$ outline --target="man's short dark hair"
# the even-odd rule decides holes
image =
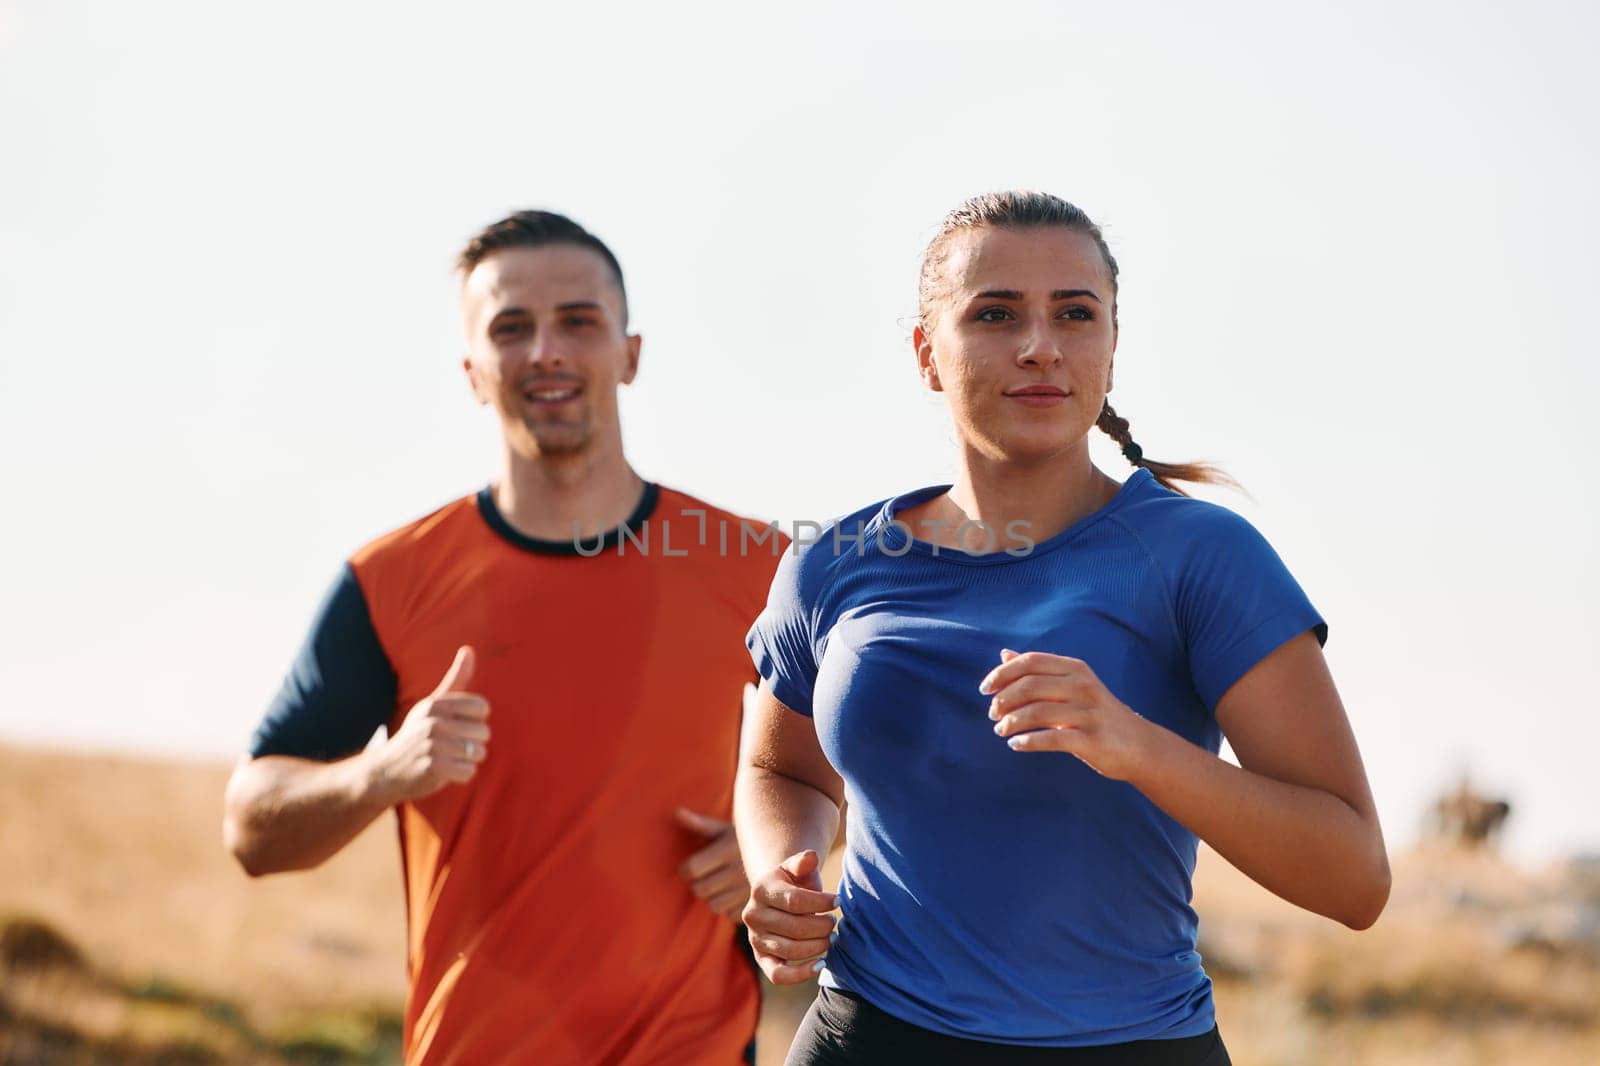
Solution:
[[[562,244],[588,248],[600,255],[610,268],[622,297],[623,327],[627,324],[627,299],[622,270],[616,257],[603,241],[566,216],[554,212],[539,210],[521,210],[487,226],[469,240],[457,257],[456,264],[463,278],[492,254],[510,248],[534,248]]]

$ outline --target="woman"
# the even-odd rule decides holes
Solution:
[[[1376,921],[1390,887],[1386,853],[1357,747],[1320,650],[1327,627],[1269,545],[1238,515],[1175,490],[1174,482],[1223,480],[1213,468],[1149,461],[1108,404],[1117,332],[1117,266],[1098,229],[1079,209],[1050,195],[1011,192],[974,198],[949,215],[923,260],[914,344],[922,382],[946,397],[960,440],[956,483],[912,492],[839,519],[814,546],[784,559],[748,644],[762,677],[755,742],[738,789],[735,821],[753,888],[744,916],[763,972],[780,985],[821,975],[819,993],[795,1040],[789,1063],[1227,1063],[1196,944],[1190,885],[1199,838],[1282,898],[1360,929]],[[1091,465],[1086,437],[1094,426],[1112,435],[1137,470],[1121,485]],[[839,896],[822,891],[817,869],[848,797],[847,842]],[[1225,734],[1242,766],[1215,755]]]

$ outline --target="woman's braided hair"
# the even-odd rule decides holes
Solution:
[[[964,230],[988,226],[1016,229],[1059,227],[1087,234],[1094,242],[1107,267],[1112,289],[1112,323],[1116,324],[1119,267],[1099,228],[1082,209],[1052,194],[1029,191],[1008,191],[984,194],[970,199],[948,213],[924,254],[919,280],[919,313],[924,330],[932,331],[935,305],[943,295],[944,273],[952,236]],[[1174,482],[1237,484],[1231,477],[1210,463],[1165,463],[1144,457],[1143,450],[1132,438],[1128,420],[1120,415],[1106,401],[1095,424],[1119,445],[1125,458],[1134,466],[1147,468],[1162,485],[1181,494],[1182,490]]]

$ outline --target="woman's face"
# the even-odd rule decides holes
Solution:
[[[1111,277],[1092,237],[1060,227],[1017,229],[981,227],[958,232],[948,246],[941,287],[929,309],[933,319],[913,332],[919,370],[927,387],[944,393],[963,444],[994,460],[1043,460],[1084,446],[1111,386],[1113,356],[1116,344]]]

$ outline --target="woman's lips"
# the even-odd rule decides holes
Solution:
[[[1064,403],[1068,395],[1060,389],[1031,387],[1006,393],[1007,397],[1025,406],[1033,408],[1050,408]]]

